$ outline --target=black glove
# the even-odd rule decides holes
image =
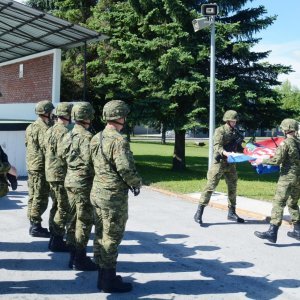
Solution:
[[[14,191],[16,190],[18,185],[17,178],[17,177],[8,173],[6,175],[12,189]]]
[[[132,188],[134,196],[138,196],[140,193],[140,188],[138,187],[134,187]]]

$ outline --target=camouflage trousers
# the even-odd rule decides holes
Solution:
[[[300,197],[300,176],[289,176],[280,176],[278,181],[271,214],[271,219],[270,223],[277,226],[281,226],[283,215],[284,209],[287,204],[289,213],[290,214],[292,223],[295,224],[300,222],[300,215],[299,210],[298,201]]]
[[[105,202],[101,203],[101,200],[98,200],[97,203],[93,203],[96,212],[95,225],[94,254],[95,263],[99,265],[102,268],[108,269],[116,267],[118,254],[118,248],[123,238],[124,233],[126,224],[128,217],[128,194],[122,198],[124,199],[120,199],[115,206],[114,203],[110,203],[110,205],[105,205]]]
[[[45,177],[45,173],[33,171],[28,171],[28,207],[27,216],[30,221],[34,223],[40,223],[42,220],[42,215],[46,210],[48,205],[49,193],[49,185]]]
[[[65,234],[65,230],[69,216],[70,206],[66,189],[65,189],[63,180],[62,182],[50,182],[50,186],[52,201],[53,199],[52,207],[50,211],[49,222],[49,229],[52,234],[56,236],[62,236]]]
[[[1,174],[0,177],[0,197],[3,197],[7,195],[9,190],[8,187],[7,181],[6,180],[3,174]]]
[[[207,173],[207,177],[208,181],[205,188],[201,194],[199,204],[206,206],[209,202],[212,194],[219,183],[220,179],[221,179],[223,175],[227,186],[228,194],[228,207],[232,207],[236,206],[237,182],[238,179],[235,164],[230,164],[225,161],[221,161],[220,163],[214,163]]]
[[[85,189],[66,187],[70,207],[69,216],[67,227],[67,231],[66,240],[67,244],[79,249],[85,248],[87,246],[91,232],[92,227],[94,223],[94,210],[92,205],[90,201],[90,188],[83,188]]]

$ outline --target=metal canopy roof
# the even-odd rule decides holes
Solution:
[[[69,22],[32,8],[14,1],[4,0],[0,0],[0,63],[23,57],[56,48],[67,49],[82,45],[86,42],[90,42],[103,40],[109,37],[100,33]]]

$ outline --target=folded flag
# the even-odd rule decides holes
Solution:
[[[247,143],[244,149],[243,153],[233,153],[228,157],[227,161],[230,163],[236,163],[240,162],[249,161],[256,170],[257,174],[265,174],[269,173],[278,172],[280,168],[277,166],[266,165],[264,164],[256,166],[255,161],[258,158],[268,159],[274,156],[276,149],[283,141],[285,139],[282,137],[274,137],[276,138],[271,138],[261,141],[254,143]]]
[[[247,161],[256,160],[256,158],[252,156],[247,155],[242,153],[232,153],[228,156],[227,161],[229,163],[236,163],[243,162]]]

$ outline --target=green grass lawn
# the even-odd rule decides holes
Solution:
[[[180,172],[175,172],[171,170],[172,164],[172,158],[174,146],[173,144],[162,145],[154,142],[131,142],[131,146],[139,173],[141,174],[144,184],[183,194],[195,192],[201,192],[206,183],[206,175],[208,167],[208,145],[200,147],[192,143],[186,143],[186,162],[187,170]],[[273,199],[278,178],[278,173],[258,175],[248,162],[237,164],[238,174],[239,178],[238,185],[238,195],[256,199],[268,200],[269,201]],[[217,187],[217,191],[227,193],[225,181],[223,179]]]

